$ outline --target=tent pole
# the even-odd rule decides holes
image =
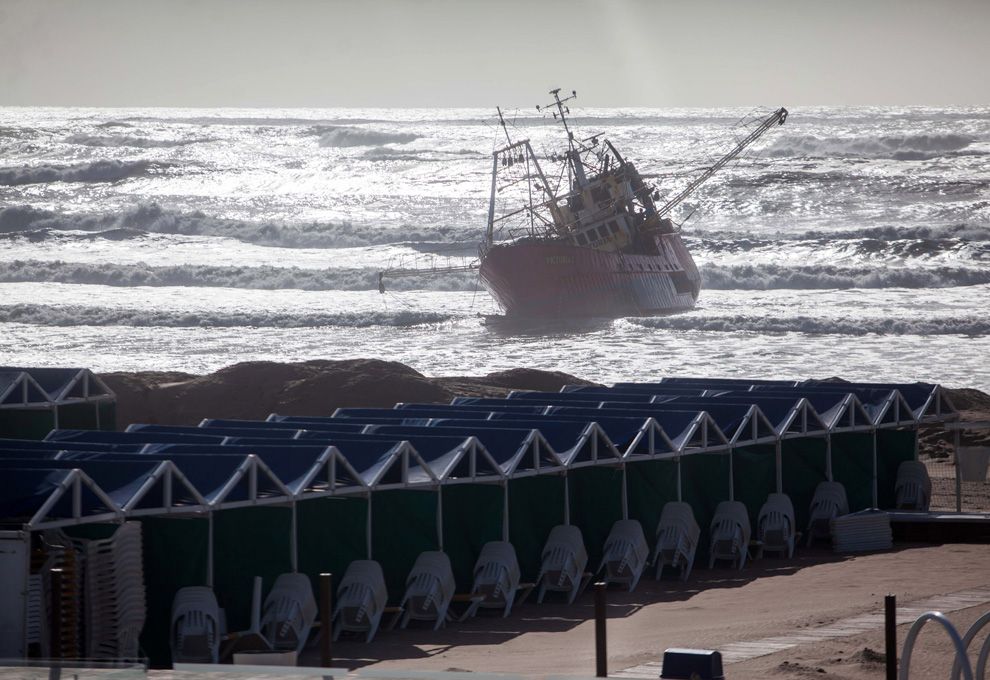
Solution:
[[[735,447],[730,445],[728,450],[729,474],[729,500],[734,502],[734,459],[733,452]]]
[[[366,522],[366,543],[367,559],[373,559],[372,550],[372,495],[370,490],[367,495]]]
[[[872,508],[878,508],[878,453],[877,428],[874,427],[872,433]]]
[[[676,458],[677,474],[677,498],[679,502],[683,500],[682,495],[682,476],[681,457],[679,454]]]
[[[782,443],[780,438],[778,436],[775,447],[776,467],[776,493],[783,493],[782,484]]]
[[[214,585],[214,514],[211,509],[207,514],[208,528],[208,543],[207,566],[207,575],[206,573],[207,587],[212,589]]]
[[[509,542],[509,504],[508,483],[504,479],[502,483],[503,487],[503,526],[502,535],[503,541]]]
[[[569,501],[570,499],[569,486],[569,477],[566,471],[563,473],[564,487],[564,525],[570,525],[570,505]]]
[[[826,476],[828,481],[833,481],[832,462],[832,452],[831,433],[826,433]]]
[[[291,534],[290,538],[291,568],[292,573],[298,573],[298,540],[297,533],[298,529],[297,518],[297,504],[294,499],[291,504]]]
[[[437,530],[438,548],[441,553],[444,549],[443,532],[443,519],[442,486],[438,484],[437,489],[437,503],[436,507],[437,519]]]
[[[621,500],[621,510],[623,519],[628,519],[628,506],[627,483],[627,469],[625,464],[622,464],[622,477]]]

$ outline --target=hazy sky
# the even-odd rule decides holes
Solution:
[[[584,106],[655,106],[865,104],[990,104],[990,0],[678,0],[91,0],[0,0],[0,105],[179,106],[522,106],[543,101],[550,86],[577,89]]]

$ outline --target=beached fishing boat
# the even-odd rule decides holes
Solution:
[[[539,318],[572,317],[609,317],[664,314],[693,308],[701,288],[700,274],[669,213],[719,170],[770,129],[785,122],[788,110],[781,108],[763,118],[733,149],[705,170],[676,195],[659,205],[660,194],[602,133],[579,138],[568,121],[568,103],[577,93],[562,98],[555,88],[551,105],[537,109],[550,112],[563,128],[567,147],[537,155],[529,139],[513,140],[501,110],[497,110],[505,144],[494,150],[486,235],[476,264],[434,269],[438,273],[478,269],[480,280],[508,317]],[[382,291],[385,277],[423,270],[395,270],[383,272]]]

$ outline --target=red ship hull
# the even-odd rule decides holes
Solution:
[[[483,256],[479,273],[482,282],[509,317],[613,317],[670,313],[693,308],[700,289],[700,276],[694,262],[677,233],[657,236],[657,255],[640,255],[605,251],[553,241],[530,239],[492,246]]]

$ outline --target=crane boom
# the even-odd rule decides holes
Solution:
[[[663,217],[683,201],[700,186],[710,178],[723,167],[735,158],[751,144],[776,125],[783,125],[786,120],[788,113],[786,108],[781,107],[765,118],[761,122],[749,135],[738,143],[733,149],[705,171],[678,194],[658,209],[659,216]]]

